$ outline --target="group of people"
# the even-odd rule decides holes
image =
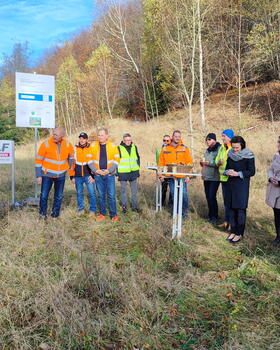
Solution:
[[[42,143],[39,148],[35,161],[36,176],[38,184],[41,184],[41,191],[39,207],[39,213],[41,218],[47,219],[47,207],[49,195],[52,185],[54,185],[54,199],[51,213],[51,217],[57,218],[60,213],[66,173],[69,172],[70,178],[73,184],[75,184],[78,210],[79,215],[84,214],[84,187],[86,186],[88,194],[89,204],[89,215],[95,217],[97,221],[102,221],[106,219],[107,203],[108,198],[109,216],[113,222],[118,222],[116,198],[115,175],[117,175],[121,184],[121,195],[122,209],[123,213],[127,213],[127,183],[130,183],[132,198],[132,211],[140,212],[138,205],[137,192],[137,178],[139,177],[140,163],[140,157],[137,148],[132,141],[131,135],[127,133],[123,135],[123,139],[119,147],[109,141],[108,129],[104,128],[100,128],[97,133],[97,140],[89,144],[88,135],[84,132],[79,135],[79,143],[73,147],[71,143],[65,140],[65,132],[63,128],[59,127],[54,130],[52,137]],[[99,213],[96,217],[97,201],[98,197]],[[98,194],[96,199],[95,186]]]
[[[108,199],[109,215],[113,222],[119,222],[117,211],[115,179],[117,175],[120,182],[122,211],[125,215],[128,209],[127,192],[128,183],[131,190],[131,206],[132,210],[139,213],[137,180],[140,175],[140,158],[138,150],[129,133],[124,134],[122,142],[118,146],[109,141],[109,136],[107,128],[100,128],[97,132],[97,140],[89,143],[88,135],[84,132],[79,135],[79,143],[73,147],[65,138],[65,132],[63,128],[59,127],[53,130],[53,135],[40,145],[35,161],[36,178],[41,187],[39,210],[40,217],[46,220],[49,192],[54,185],[54,197],[51,216],[56,219],[60,213],[66,174],[68,171],[71,181],[76,186],[77,208],[78,215],[85,213],[84,204],[84,189],[86,185],[89,202],[89,215],[95,217],[98,222],[106,219]],[[245,140],[240,136],[235,136],[233,130],[227,129],[221,133],[222,145],[218,142],[214,133],[209,133],[206,137],[207,148],[203,157],[200,162],[205,193],[208,206],[208,221],[214,225],[218,225],[218,213],[217,192],[221,182],[225,213],[224,222],[219,226],[229,232],[227,239],[232,244],[239,242],[244,234],[249,194],[250,179],[255,173],[255,160],[254,155],[246,146]],[[156,151],[156,159],[158,167],[162,167],[175,164],[192,166],[193,162],[189,148],[183,144],[180,130],[175,130],[171,136],[164,134],[162,147]],[[266,203],[274,209],[275,225],[277,236],[273,243],[280,246],[280,136],[278,146],[278,152],[274,155],[268,177],[267,198]],[[182,216],[188,218],[188,205],[187,186],[191,176],[175,175],[171,177],[159,175],[159,179],[162,184],[162,205],[166,200],[168,186],[170,190],[168,203],[170,207],[174,197],[174,177],[179,177],[183,184],[183,201]],[[97,199],[99,206],[99,213],[97,216]]]

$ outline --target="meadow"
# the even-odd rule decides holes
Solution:
[[[258,115],[246,112],[242,115],[243,125],[238,132],[246,139],[248,147],[253,150],[256,156],[257,173],[252,180],[246,233],[244,241],[234,247],[225,241],[226,233],[206,222],[206,206],[201,179],[192,180],[189,186],[190,218],[183,226],[181,242],[170,240],[171,224],[170,213],[166,210],[156,214],[154,207],[155,174],[145,169],[146,165],[155,164],[155,151],[161,144],[162,136],[176,129],[182,130],[184,143],[189,146],[188,126],[184,111],[176,111],[147,123],[116,119],[106,122],[113,140],[119,143],[123,133],[130,132],[139,149],[142,169],[139,183],[141,214],[129,211],[127,215],[120,214],[120,223],[105,222],[97,223],[86,215],[77,217],[75,192],[72,183],[67,180],[61,219],[55,220],[39,221],[37,208],[25,207],[21,210],[5,210],[0,221],[0,350],[31,350],[35,349],[70,350],[169,350],[173,349],[192,350],[220,349],[233,350],[275,350],[280,348],[280,250],[270,245],[274,235],[272,210],[264,203],[267,178],[266,173],[276,147],[280,123],[263,121]],[[195,120],[195,150],[196,168],[205,148],[204,139],[207,132],[216,132],[218,139],[222,130],[229,127],[238,130],[235,107],[229,104],[208,101],[206,108],[208,126],[206,131],[201,130],[198,114],[198,106],[194,106]],[[17,189],[17,199],[21,200],[32,194],[34,145],[28,144],[16,148]],[[1,167],[1,194],[8,185],[9,168]],[[219,193],[220,215],[222,221],[223,213],[221,193]],[[76,135],[71,135],[72,142],[76,142]],[[90,129],[81,131],[94,132],[94,128]]]

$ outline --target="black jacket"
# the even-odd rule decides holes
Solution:
[[[244,159],[236,161],[233,160],[229,157],[227,160],[226,170],[232,169],[237,172],[241,171],[243,175],[243,179],[239,177],[229,177],[228,182],[228,192],[226,197],[226,203],[230,208],[239,209],[246,209],[248,205],[250,180],[250,177],[255,175],[255,162],[254,158],[248,159]]]
[[[138,170],[127,173],[119,173],[117,174],[119,181],[133,181],[139,177],[140,175],[140,174],[139,170]],[[120,145],[126,148],[126,149],[129,154],[131,154],[131,150],[133,142],[130,146],[128,146],[122,141]],[[138,151],[137,146],[135,145],[137,157],[137,163],[140,167],[140,157]],[[121,154],[120,149],[118,146],[120,156],[121,158]]]

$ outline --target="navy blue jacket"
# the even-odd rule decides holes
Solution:
[[[243,175],[243,179],[239,177],[229,177],[227,185],[228,191],[226,198],[226,203],[230,208],[237,209],[246,209],[248,205],[249,193],[250,181],[250,177],[255,176],[255,162],[254,158],[250,159],[243,159],[238,161],[234,161],[228,157],[227,161],[226,170],[232,169],[237,172],[241,171]]]

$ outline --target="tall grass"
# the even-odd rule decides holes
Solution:
[[[61,220],[39,221],[36,209],[26,207],[19,211],[9,211],[1,221],[0,248],[0,350],[54,349],[76,350],[143,349],[167,350],[174,349],[242,349],[246,350],[279,349],[280,314],[279,309],[279,250],[269,245],[274,233],[271,210],[264,205],[267,166],[275,150],[277,124],[272,128],[267,123],[261,123],[260,127],[241,132],[256,155],[257,173],[252,180],[248,219],[245,240],[239,245],[234,247],[225,241],[225,234],[204,221],[206,207],[201,180],[193,180],[189,186],[191,218],[183,225],[182,243],[170,240],[171,221],[169,212],[156,213],[153,209],[155,174],[143,169],[140,180],[140,204],[143,210],[141,215],[130,212],[126,215],[121,215],[121,223],[97,223],[86,216],[76,216],[75,192],[72,183],[67,182]],[[123,133],[131,132],[140,152],[142,164],[154,163],[154,150],[161,145],[161,136],[175,129],[183,129],[183,138],[187,146],[189,139],[183,112],[177,112],[145,124],[118,119],[107,122],[114,141],[120,141]],[[32,194],[33,164],[33,145],[27,145],[16,149],[17,169],[17,195],[20,199]],[[203,151],[205,133],[212,131],[219,135],[223,128],[236,126],[233,116],[235,112],[229,106],[223,107],[229,117],[226,121],[224,110],[209,102],[208,111],[210,126],[204,134],[198,127],[195,133],[197,160]],[[260,123],[256,119],[247,117],[246,129]],[[1,182],[5,181],[5,175],[1,172]],[[220,216],[224,215],[220,204]],[[218,201],[222,203],[221,194]]]

